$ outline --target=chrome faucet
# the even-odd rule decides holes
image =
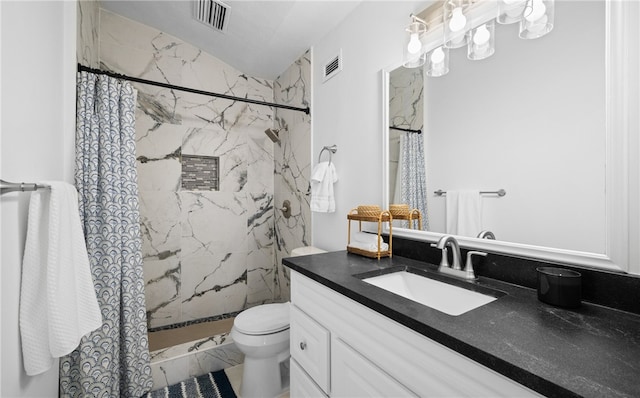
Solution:
[[[487,254],[483,252],[473,251],[469,251],[467,254],[467,259],[464,270],[461,268],[460,259],[461,256],[459,244],[453,235],[443,235],[436,244],[431,244],[431,246],[442,250],[442,257],[438,271],[453,276],[469,280],[473,280],[477,279],[473,270],[472,257],[474,255],[486,256]],[[447,246],[451,246],[453,258],[451,268],[449,265],[447,255],[448,253]],[[489,230],[488,232],[493,235]]]
[[[460,249],[459,244],[454,236],[448,235],[443,235],[436,244],[432,244],[431,246],[442,250],[442,257],[439,269],[439,271],[443,271],[443,269],[449,269],[449,266],[447,256],[447,245],[450,245],[452,249],[453,261],[452,266],[454,270],[461,270],[460,259]]]
[[[487,230],[482,230],[477,236],[477,238],[482,239],[490,239],[494,240],[496,239],[494,234],[491,231]]]

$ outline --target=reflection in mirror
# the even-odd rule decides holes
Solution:
[[[423,135],[425,151],[425,168],[412,170],[426,174],[426,205],[425,216],[429,239],[436,239],[442,233],[447,233],[446,205],[448,195],[439,196],[433,193],[439,189],[448,192],[506,190],[507,196],[479,195],[481,221],[477,231],[490,230],[496,235],[496,242],[478,241],[472,233],[461,237],[468,247],[497,247],[504,251],[549,254],[548,258],[569,258],[577,252],[603,266],[611,265],[611,219],[607,175],[612,149],[609,144],[617,139],[607,134],[607,95],[607,62],[614,62],[606,57],[607,18],[611,16],[604,1],[556,2],[556,23],[553,32],[538,40],[520,40],[516,25],[496,25],[496,50],[492,57],[479,61],[468,60],[464,49],[450,50],[450,73],[442,77],[422,77],[421,71],[397,69],[387,71],[387,114],[391,125],[398,123],[416,128],[420,125],[419,116],[407,119],[416,106],[424,107]],[[397,203],[400,177],[398,132],[388,129],[385,133],[388,165],[386,200]],[[407,105],[413,95],[414,105],[400,112],[400,104]],[[422,87],[405,86],[407,82],[422,83]]]
[[[422,228],[428,230],[428,217],[426,217],[426,186],[424,148],[424,142],[422,133],[424,108],[423,103],[423,68],[406,68],[402,67],[391,72],[389,80],[389,167],[389,204],[407,204],[411,210],[416,209],[422,214]],[[395,225],[406,227],[410,226],[408,221],[395,221]]]

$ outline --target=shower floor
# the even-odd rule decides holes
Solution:
[[[227,333],[230,331],[233,325],[234,318],[226,318],[228,319],[217,320],[208,322],[204,322],[178,328],[162,330],[149,333],[149,350],[153,351],[175,346],[185,343]]]

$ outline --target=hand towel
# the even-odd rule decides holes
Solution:
[[[373,252],[377,252],[378,250],[378,244],[376,243],[367,243],[352,241],[352,242],[348,244],[348,247],[356,248],[362,250]],[[380,247],[380,251],[387,251],[389,247],[387,243],[381,242]]]
[[[446,233],[449,234],[472,237],[476,237],[478,233],[482,230],[481,219],[481,198],[478,190],[455,191],[448,190],[446,194]]]
[[[24,365],[27,375],[36,375],[46,371],[54,364],[54,359],[69,354],[77,347],[82,336],[102,326],[102,318],[90,270],[89,261],[79,215],[77,192],[72,185],[62,182],[44,182],[52,188],[37,190],[31,194],[22,271],[19,317]]]
[[[313,168],[311,179],[311,198],[310,205],[311,211],[328,213],[335,212],[335,204],[333,184],[338,180],[337,174],[333,163],[329,162],[320,162]]]
[[[382,237],[375,234],[358,231],[353,233],[352,237],[352,241],[357,242],[369,244],[377,244],[379,239],[382,244]]]

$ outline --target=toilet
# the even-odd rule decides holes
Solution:
[[[231,337],[240,351],[245,355],[242,382],[240,393],[241,398],[271,398],[279,396],[289,388],[289,320],[290,302],[281,303],[265,304],[246,309],[236,316],[231,332]],[[307,255],[326,252],[318,248],[307,246],[292,250],[291,256]]]

